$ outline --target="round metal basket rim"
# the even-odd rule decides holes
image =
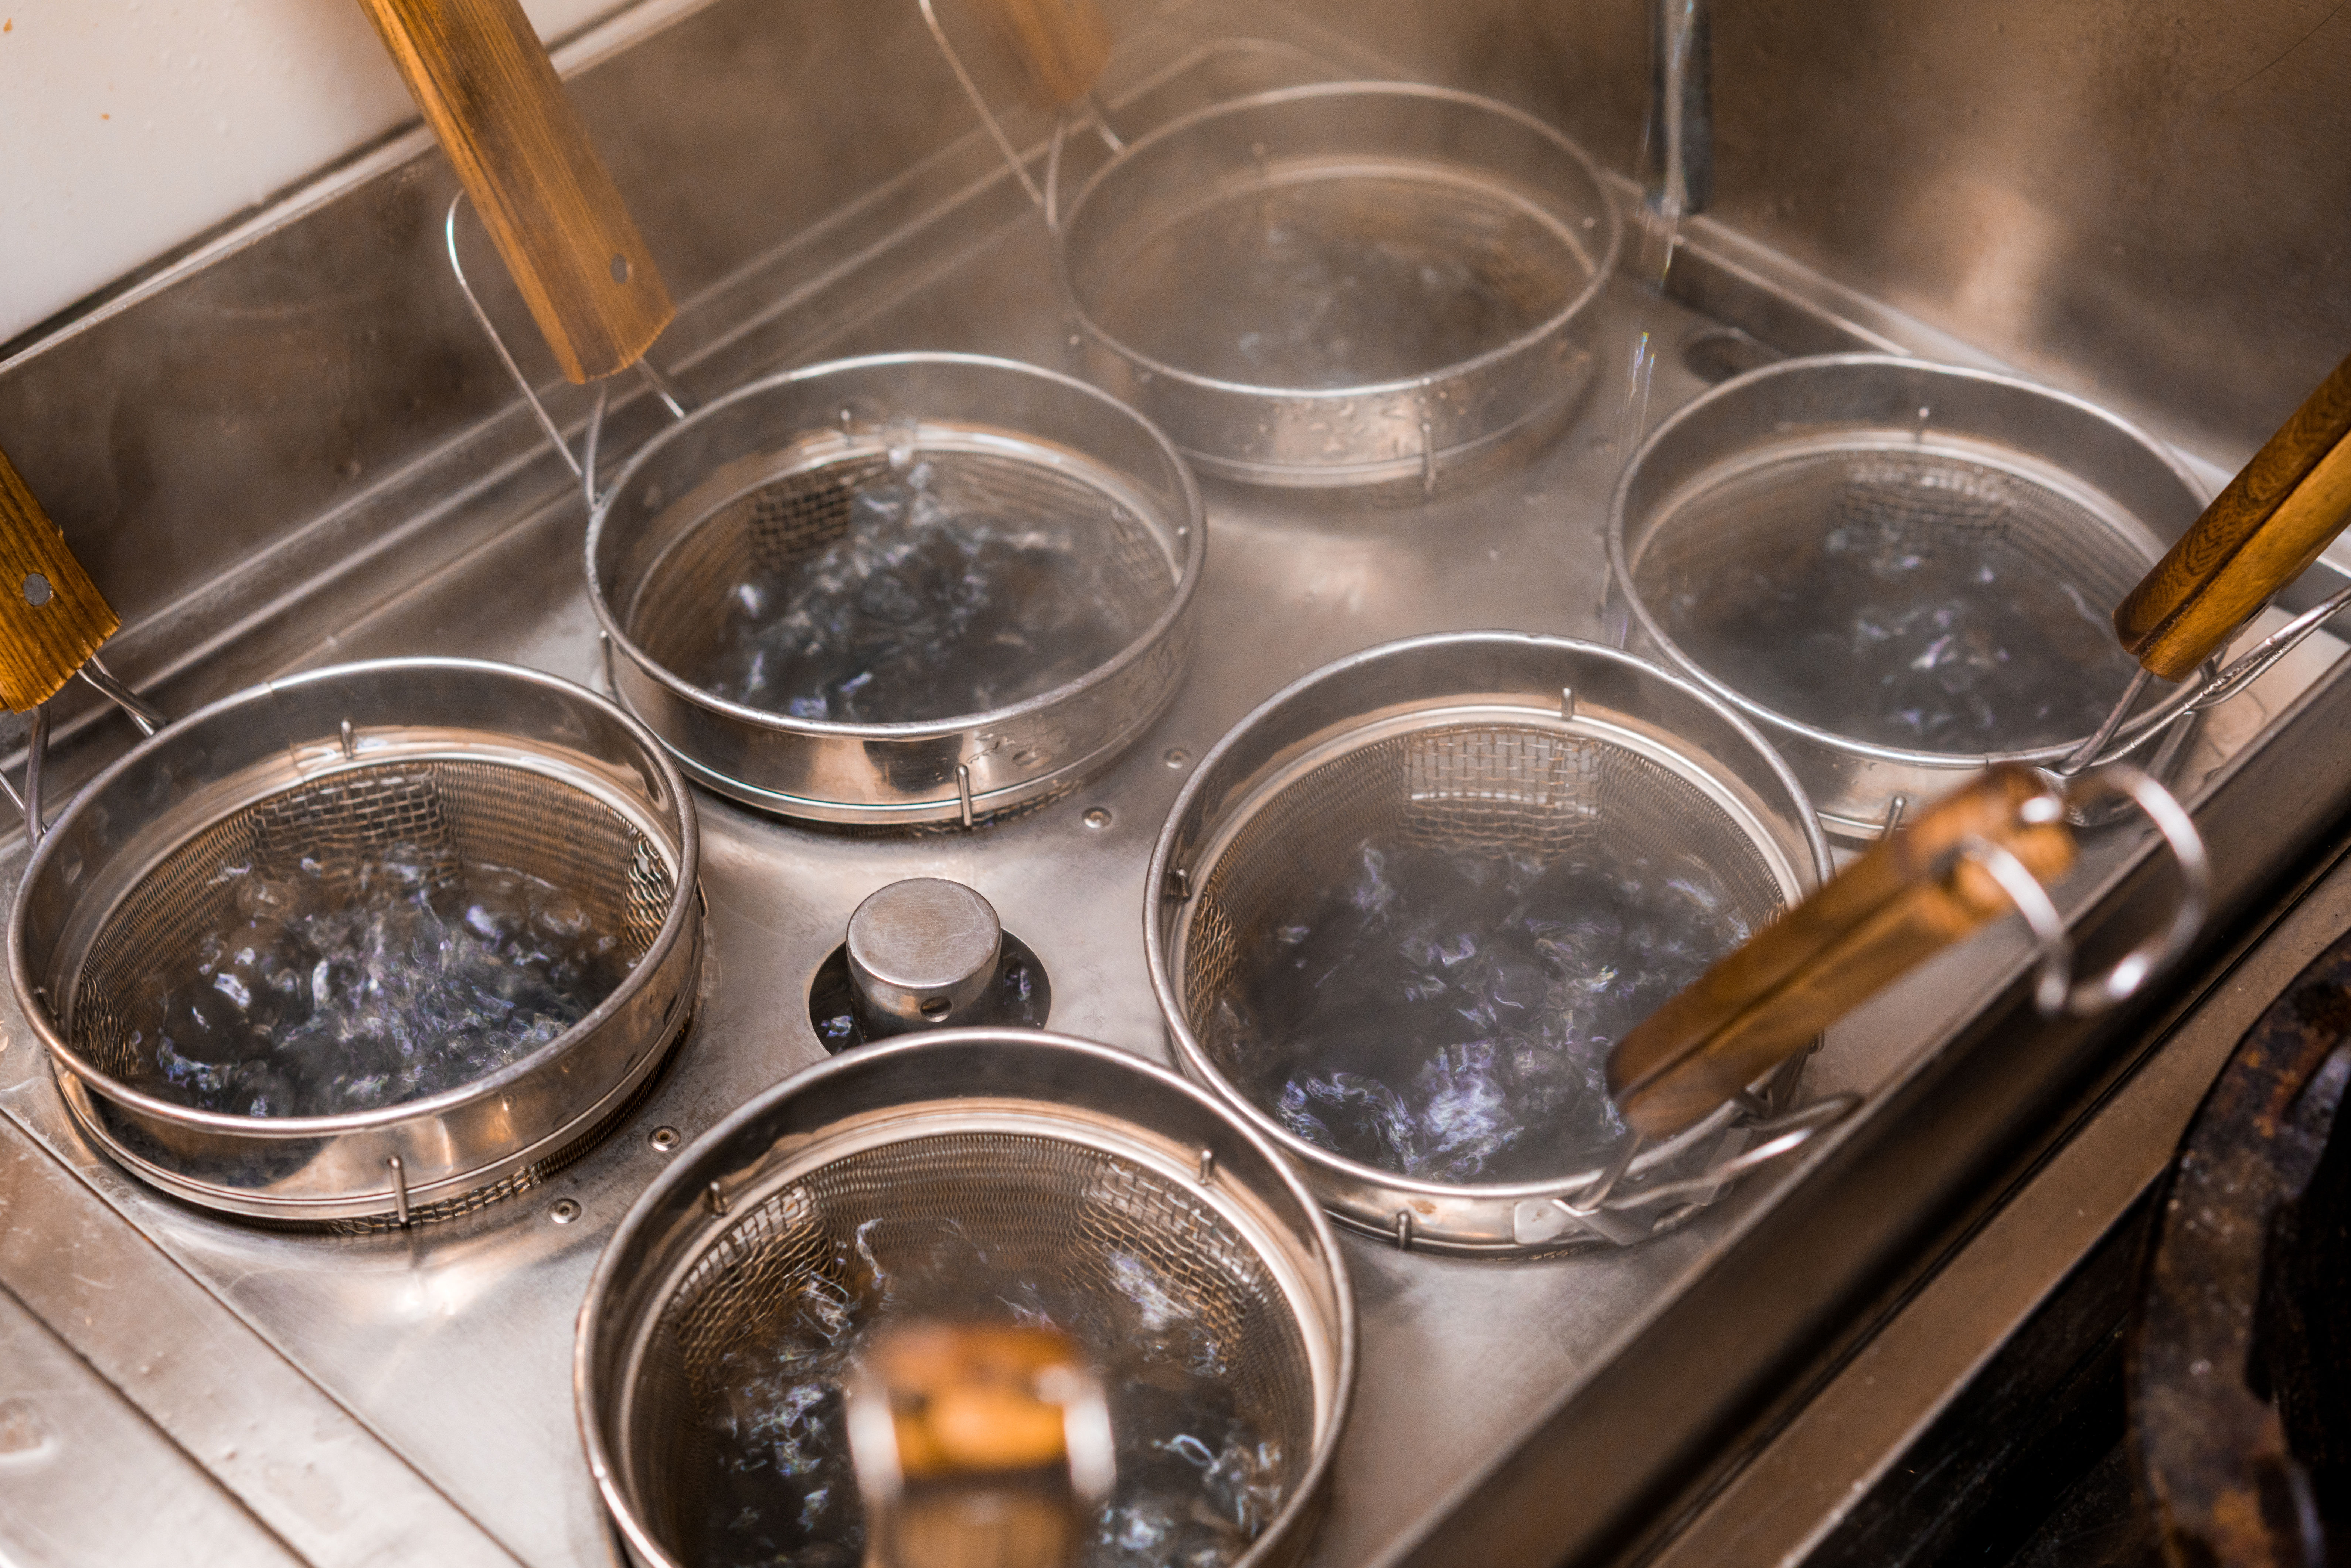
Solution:
[[[1331,1218],[1276,1145],[1191,1080],[1134,1051],[1050,1030],[993,1027],[931,1030],[858,1047],[795,1072],[738,1107],[685,1145],[635,1199],[600,1252],[577,1320],[572,1364],[574,1407],[592,1477],[609,1516],[636,1552],[660,1568],[679,1568],[676,1560],[653,1538],[626,1496],[591,1397],[593,1349],[602,1331],[606,1302],[614,1295],[622,1248],[678,1190],[704,1178],[695,1164],[704,1149],[722,1145],[782,1101],[844,1074],[883,1071],[888,1063],[911,1054],[989,1042],[1044,1046],[1077,1053],[1116,1070],[1134,1071],[1205,1108],[1256,1149],[1274,1179],[1293,1202],[1331,1277],[1338,1350],[1327,1438],[1319,1443],[1281,1508],[1232,1568],[1247,1568],[1262,1560],[1259,1548],[1288,1534],[1301,1516],[1322,1506],[1322,1494],[1352,1413],[1358,1357],[1358,1315],[1350,1274]],[[1056,1101],[1039,1096],[1030,1103],[1049,1113],[1067,1110]]]
[[[1060,219],[1052,247],[1057,287],[1083,330],[1132,364],[1176,383],[1219,393],[1304,402],[1332,401],[1398,393],[1473,374],[1531,350],[1588,308],[1613,276],[1624,238],[1624,223],[1597,164],[1567,135],[1523,110],[1479,94],[1426,84],[1370,79],[1300,85],[1250,95],[1191,110],[1133,141],[1088,178]],[[1067,239],[1094,193],[1132,158],[1217,118],[1301,100],[1350,96],[1409,98],[1452,103],[1515,122],[1552,143],[1585,175],[1599,197],[1608,235],[1589,281],[1566,305],[1509,341],[1477,355],[1411,376],[1335,387],[1295,388],[1222,380],[1187,370],[1139,351],[1103,328],[1087,308],[1068,272]]]
[[[1102,684],[1147,655],[1186,613],[1204,570],[1207,519],[1196,479],[1181,451],[1157,426],[1132,407],[1086,382],[1039,366],[998,357],[956,352],[906,351],[820,361],[747,382],[670,424],[637,449],[590,515],[584,551],[589,600],[604,636],[642,670],[682,699],[739,723],[780,734],[854,739],[921,741],[956,737],[977,724],[1001,724],[1049,710],[1085,689]],[[1085,395],[1132,423],[1167,458],[1179,484],[1183,514],[1178,519],[1186,549],[1174,591],[1159,614],[1119,653],[1071,681],[1005,706],[937,719],[872,724],[803,719],[733,702],[682,678],[633,641],[618,622],[597,567],[597,549],[613,507],[644,465],[705,418],[774,390],[844,372],[946,364],[1032,377]]]
[[[1844,754],[1917,768],[1967,771],[2003,763],[2049,767],[2068,758],[2086,736],[2047,746],[2001,752],[1955,753],[1919,751],[1863,740],[1792,718],[1749,697],[1691,658],[1660,626],[1633,581],[1625,541],[1631,491],[1646,459],[1673,432],[1723,402],[1746,395],[1777,377],[1840,369],[1890,369],[1970,382],[2054,402],[2100,420],[2157,457],[2192,495],[2202,497],[2206,486],[2169,447],[2139,425],[2085,398],[2019,376],[1899,354],[1856,352],[1790,358],[1741,373],[1709,389],[1660,423],[1628,461],[1612,494],[1605,532],[1610,570],[1638,625],[1681,673],[1761,724]],[[2201,682],[2185,682],[2162,701],[2127,722],[2116,738],[2142,735],[2172,720],[2201,690]]]
[[[688,784],[649,729],[619,705],[582,685],[546,672],[495,661],[439,656],[403,656],[324,666],[258,683],[200,707],[146,737],[95,777],[56,820],[26,866],[11,906],[7,933],[8,974],[20,1006],[54,1060],[98,1096],[178,1126],[266,1142],[288,1141],[362,1132],[432,1116],[501,1092],[551,1063],[603,1024],[651,982],[659,965],[646,961],[674,946],[695,917],[700,831]],[[528,1055],[450,1091],[371,1109],[326,1116],[252,1117],[206,1111],[139,1091],[92,1065],[64,1039],[47,1002],[34,1003],[38,986],[26,971],[24,929],[27,897],[70,821],[110,783],[169,738],[290,688],[329,679],[405,670],[459,670],[548,687],[569,700],[584,699],[621,724],[656,768],[677,804],[681,829],[675,883],[664,918],[640,961],[601,1002],[559,1035]]]
[[[1618,648],[1553,634],[1492,631],[1423,634],[1378,644],[1332,662],[1289,684],[1235,723],[1193,769],[1168,810],[1146,872],[1144,921],[1147,969],[1163,1020],[1185,1068],[1290,1158],[1378,1188],[1436,1199],[1465,1197],[1497,1202],[1547,1198],[1587,1186],[1604,1166],[1536,1181],[1485,1184],[1434,1182],[1348,1158],[1290,1133],[1248,1097],[1215,1065],[1188,1023],[1176,993],[1159,914],[1178,826],[1227,754],[1279,707],[1323,681],[1366,664],[1433,647],[1502,641],[1596,655],[1660,680],[1715,712],[1767,763],[1793,804],[1806,846],[1812,852],[1813,884],[1828,880],[1834,864],[1812,800],[1776,747],[1750,723],[1674,671]],[[1631,1166],[1636,1171],[1653,1168],[1722,1126],[1736,1108],[1728,1103],[1683,1134],[1643,1149]]]

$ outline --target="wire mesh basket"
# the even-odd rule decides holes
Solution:
[[[1290,489],[1377,487],[1424,496],[1489,475],[1557,428],[1597,374],[1587,338],[1591,308],[1614,264],[1621,223],[1593,166],[1577,147],[1535,119],[1488,99],[1418,85],[1355,81],[1287,89],[1197,110],[1138,138],[1091,178],[1056,219],[1059,276],[1082,332],[1089,375],[1156,422],[1205,474]]]
[[[18,998],[51,1052],[62,1097],[87,1136],[137,1176],[187,1201],[258,1219],[357,1231],[453,1218],[527,1188],[590,1145],[643,1092],[689,1019],[700,964],[696,828],[682,780],[646,732],[601,698],[552,676],[463,660],[390,660],[318,670],[236,695],[163,728],[101,775],[47,832],[26,872],[12,914],[9,962]],[[395,854],[424,900],[465,899],[470,868],[493,867],[558,893],[564,921],[601,940],[609,990],[559,1035],[471,1080],[408,1099],[329,1113],[226,1113],[176,1093],[161,1036],[172,996],[245,985],[205,944],[240,940],[254,878],[307,877],[328,911],[352,906],[383,856]]]
[[[1164,710],[1186,662],[1206,532],[1195,484],[1171,446],[1135,415],[1081,382],[1007,361],[956,355],[895,355],[823,365],[755,382],[694,413],[642,449],[594,511],[587,540],[591,599],[606,633],[610,683],[698,782],[752,806],[794,817],[848,823],[970,822],[1061,793],[1110,761]],[[856,674],[810,674],[802,649],[821,644],[870,658]]]
[[[1103,1360],[1123,1478],[1146,1460],[1147,1425],[1134,1391],[1205,1375],[1218,1405],[1260,1444],[1254,1500],[1211,1561],[1259,1565],[1296,1560],[1317,1517],[1353,1381],[1355,1329],[1346,1280],[1329,1228],[1274,1151],[1199,1091],[1126,1053],[1034,1031],[968,1029],[868,1046],[799,1075],[745,1107],[684,1153],[626,1218],[597,1268],[580,1327],[575,1385],[593,1469],[634,1561],[648,1567],[726,1559],[730,1552],[834,1551],[854,1562],[858,1518],[823,1499],[852,1496],[838,1386],[877,1327],[921,1315],[1051,1322]],[[747,1483],[727,1445],[744,1429],[775,1435],[769,1406],[789,1411],[799,1481],[777,1470]],[[1133,1503],[1114,1498],[1099,1528],[1131,1535]],[[812,1381],[779,1387],[776,1366]],[[824,1343],[799,1343],[814,1322]]]
[[[1819,883],[1830,862],[1803,790],[1761,737],[1724,706],[1664,671],[1622,653],[1559,638],[1465,632],[1395,643],[1326,666],[1270,700],[1221,740],[1178,798],[1154,854],[1146,936],[1155,988],[1182,1063],[1299,1162],[1327,1207],[1345,1223],[1431,1249],[1507,1255],[1637,1239],[1683,1217],[1719,1187],[1708,1161],[1739,1156],[1792,1090],[1792,1074],[1676,1138],[1641,1149],[1627,1171],[1608,1169],[1626,1137],[1608,1132],[1604,1087],[1561,1096],[1518,1066],[1528,1049],[1569,1070],[1556,1044],[1489,1049],[1502,1026],[1482,1018],[1489,1040],[1437,1042],[1424,1071],[1441,1075],[1429,1102],[1383,1112],[1425,1129],[1483,1089],[1468,1075],[1490,1064],[1525,1125],[1511,1136],[1531,1152],[1504,1176],[1466,1168],[1452,1145],[1422,1160],[1397,1143],[1372,1150],[1303,1122],[1301,1072],[1343,1087],[1355,1103],[1386,1106],[1394,1086],[1372,1082],[1380,1039],[1434,978],[1405,978],[1348,1015],[1305,1064],[1284,1057],[1302,1027],[1258,993],[1268,955],[1309,951],[1317,926],[1375,906],[1400,921],[1364,950],[1383,978],[1410,970],[1412,943],[1437,942],[1431,972],[1468,976],[1479,961],[1452,934],[1421,933],[1413,924],[1425,902],[1399,870],[1413,856],[1432,856],[1503,878],[1606,862],[1638,881],[1679,886],[1703,877],[1726,933],[1757,931]],[[1548,934],[1584,917],[1573,900],[1542,917]],[[1554,989],[1529,1015],[1549,1018],[1572,1005]],[[1438,1007],[1476,1009],[1492,1001],[1464,988]],[[1561,970],[1544,983],[1573,986],[1592,978]],[[1395,880],[1365,880],[1376,856]],[[1579,1117],[1589,1134],[1553,1136]],[[1342,984],[1317,967],[1317,988]]]
[[[2137,673],[2108,625],[2110,612],[2202,509],[2199,486],[2153,438],[2085,402],[2010,377],[1885,356],[1850,355],[1782,362],[1724,382],[1662,423],[1626,468],[1610,516],[1611,594],[1619,632],[1663,656],[1763,727],[1787,753],[1834,832],[1852,838],[1879,833],[1892,810],[1938,796],[1962,773],[2001,760],[2053,768],[2089,737]],[[2143,707],[2132,728],[2149,738],[2195,696],[2187,686]],[[2184,724],[2164,734],[2147,765],[2159,773],[2185,739]]]

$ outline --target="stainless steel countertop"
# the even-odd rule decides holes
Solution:
[[[1173,708],[1119,765],[1092,785],[1029,815],[973,832],[879,839],[795,830],[701,795],[710,951],[696,1024],[659,1091],[608,1143],[535,1192],[455,1222],[376,1239],[272,1234],[182,1208],[131,1182],[75,1134],[22,1016],[0,1004],[0,1284],[143,1412],[144,1419],[289,1552],[317,1563],[518,1562],[550,1568],[617,1560],[580,1450],[569,1380],[572,1324],[592,1260],[630,1202],[666,1159],[650,1135],[664,1126],[692,1138],[755,1092],[821,1058],[805,1008],[809,980],[867,894],[906,875],[948,876],[979,889],[1051,973],[1054,1028],[1167,1060],[1143,961],[1144,863],[1185,771],[1256,701],[1325,660],[1404,633],[1489,626],[1598,636],[1604,510],[1621,458],[1615,377],[1606,372],[1573,428],[1519,475],[1426,506],[1376,511],[1209,488],[1210,540],[1195,665]],[[1632,1250],[1524,1265],[1448,1260],[1347,1239],[1364,1332],[1360,1389],[1313,1564],[1368,1564],[1399,1553],[1533,1422],[1614,1355],[1798,1176],[1786,1169],[1755,1181],[1677,1234]],[[580,503],[541,459],[503,523],[350,623],[318,626],[294,664],[423,650],[508,659],[601,685],[598,643],[580,584]],[[907,348],[972,350],[1061,365],[1066,338],[1039,221],[1000,202],[973,200],[960,221],[926,234],[922,264],[873,264],[876,290],[768,361]],[[1881,1094],[2022,971],[2022,940],[1999,929],[1920,971],[1831,1033],[1810,1082]],[[1677,350],[1718,321],[1616,283],[1604,298],[1595,347],[1619,371],[1638,326],[1662,345],[1651,422],[1701,390]],[[2177,780],[2190,797],[2329,664],[2339,645],[2321,639],[2203,727]],[[2113,882],[2147,846],[2123,831],[2095,845],[2067,904]],[[30,1462],[0,1452],[0,1487],[38,1464],[101,1463],[103,1438],[67,1436]],[[183,1561],[246,1561],[228,1526],[190,1538]],[[1834,331],[1839,298],[1823,284],[1797,305]]]

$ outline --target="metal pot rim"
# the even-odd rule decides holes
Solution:
[[[1479,94],[1425,84],[1371,79],[1307,84],[1261,92],[1191,110],[1133,141],[1089,177],[1061,217],[1053,235],[1052,253],[1058,289],[1084,332],[1134,366],[1173,382],[1215,393],[1298,402],[1334,401],[1408,392],[1478,372],[1534,349],[1589,307],[1614,274],[1625,235],[1623,221],[1597,168],[1581,148],[1556,129],[1523,110]],[[1134,158],[1215,120],[1299,101],[1342,97],[1392,97],[1447,103],[1513,122],[1548,141],[1583,172],[1601,196],[1608,234],[1590,280],[1563,307],[1508,342],[1465,360],[1410,377],[1324,388],[1293,388],[1226,381],[1186,370],[1141,352],[1103,328],[1087,308],[1068,273],[1068,240],[1091,198]]]
[[[828,361],[769,375],[737,387],[664,429],[636,451],[590,514],[584,553],[589,601],[606,641],[681,699],[745,725],[778,734],[863,741],[919,741],[955,737],[977,725],[1000,725],[1048,710],[1136,664],[1164,640],[1190,608],[1205,562],[1207,519],[1196,480],[1181,453],[1157,427],[1129,406],[1087,382],[1045,368],[992,356],[954,352],[905,351]],[[613,507],[648,462],[708,416],[775,390],[849,371],[942,364],[1037,378],[1094,400],[1145,434],[1177,476],[1182,497],[1185,555],[1174,591],[1158,615],[1118,653],[1068,683],[1002,707],[938,719],[873,724],[803,719],[733,702],[684,679],[639,646],[620,624],[597,567],[598,548]]]
[[[574,1410],[596,1488],[609,1517],[645,1563],[675,1568],[675,1560],[653,1537],[626,1493],[595,1406],[594,1349],[604,1328],[606,1304],[616,1293],[623,1245],[651,1222],[663,1205],[700,1177],[694,1158],[704,1148],[724,1144],[784,1101],[845,1075],[880,1071],[906,1056],[990,1042],[1050,1047],[1142,1076],[1202,1107],[1252,1145],[1298,1211],[1317,1251],[1329,1265],[1338,1352],[1327,1440],[1320,1442],[1281,1509],[1232,1568],[1249,1568],[1266,1560],[1259,1546],[1282,1542],[1305,1515],[1323,1505],[1323,1492],[1352,1410],[1358,1354],[1357,1313],[1351,1278],[1332,1222],[1280,1149],[1217,1098],[1177,1072],[1127,1050],[1049,1030],[987,1027],[928,1030],[857,1047],[797,1071],[739,1106],[684,1147],[634,1200],[598,1256],[576,1323],[572,1364]],[[1057,1103],[1040,1098],[1035,1103],[1050,1111]]]
[[[1195,1071],[1213,1093],[1292,1160],[1322,1168],[1343,1179],[1430,1198],[1507,1202],[1553,1197],[1586,1187],[1605,1167],[1529,1182],[1484,1184],[1431,1182],[1352,1159],[1297,1137],[1234,1086],[1200,1044],[1176,996],[1159,913],[1179,826],[1225,757],[1267,717],[1299,695],[1350,668],[1428,648],[1497,641],[1558,649],[1631,666],[1679,690],[1714,710],[1765,760],[1797,811],[1816,883],[1827,880],[1834,863],[1815,810],[1783,757],[1756,727],[1673,670],[1618,649],[1573,637],[1517,632],[1457,632],[1425,634],[1389,642],[1334,660],[1289,684],[1237,720],[1191,772],[1168,810],[1146,872],[1144,919],[1146,966],[1164,1023],[1186,1068]],[[1673,1158],[1729,1121],[1736,1107],[1728,1103],[1691,1128],[1641,1151],[1630,1169],[1639,1173]]]
[[[651,960],[677,945],[695,920],[700,833],[685,779],[652,732],[617,704],[580,685],[546,672],[494,661],[434,656],[405,656],[322,666],[245,687],[179,718],[141,741],[91,779],[51,826],[25,868],[11,906],[7,930],[7,968],[18,1003],[54,1061],[104,1098],[159,1121],[266,1142],[292,1141],[371,1130],[431,1117],[501,1093],[570,1051],[652,982],[661,966]],[[434,1095],[362,1111],[326,1116],[250,1117],[207,1111],[140,1092],[92,1065],[65,1040],[26,964],[24,931],[26,901],[68,823],[106,787],[170,739],[299,685],[383,671],[457,669],[535,685],[601,709],[631,734],[679,803],[680,838],[675,885],[664,920],[640,962],[602,1001],[564,1032],[528,1055],[478,1079]]]
[[[1658,423],[1626,464],[1612,494],[1604,534],[1611,574],[1644,635],[1654,641],[1677,671],[1756,722],[1841,754],[1923,768],[1971,770],[2004,762],[2051,768],[2070,757],[2086,736],[2051,745],[2003,752],[1952,753],[1919,751],[1858,739],[1790,717],[1748,696],[1696,661],[1666,632],[1634,584],[1625,538],[1632,490],[1645,461],[1671,434],[1725,402],[1747,396],[1777,378],[1839,369],[1893,370],[1977,383],[2052,402],[2100,420],[2162,461],[2192,494],[2201,494],[2203,485],[2169,447],[2138,425],[2085,398],[2014,375],[1897,354],[1858,352],[1792,358],[1746,371],[1709,389]],[[2168,723],[2199,694],[2196,683],[2186,683],[2126,725],[2121,735],[2141,734]]]

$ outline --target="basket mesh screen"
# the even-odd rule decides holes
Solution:
[[[900,480],[883,455],[862,453],[792,469],[686,523],[680,538],[650,570],[627,609],[627,632],[656,663],[691,681],[701,681],[723,654],[726,623],[720,611],[740,583],[782,574],[844,536],[851,525],[855,496]],[[1112,494],[1061,468],[991,453],[920,449],[915,457],[932,469],[931,492],[950,514],[1012,518],[1071,540],[1094,568],[1091,576],[1124,625],[1149,626],[1176,593],[1177,568],[1147,524]],[[665,515],[653,531],[664,534],[674,523]]]
[[[1562,312],[1591,281],[1597,261],[1576,233],[1510,192],[1434,165],[1403,173],[1343,173],[1243,182],[1106,245],[1081,284],[1094,316],[1112,337],[1145,355],[1193,373],[1250,386],[1328,389],[1362,386],[1440,371],[1507,346]]]
[[[686,1540],[709,1499],[714,1458],[704,1437],[726,1405],[721,1360],[731,1348],[758,1342],[813,1282],[852,1291],[842,1259],[867,1254],[884,1275],[918,1278],[934,1269],[942,1229],[950,1229],[997,1272],[1087,1294],[1118,1292],[1138,1261],[1182,1314],[1197,1320],[1219,1349],[1222,1373],[1241,1410],[1288,1458],[1278,1480],[1286,1498],[1314,1449],[1314,1389],[1303,1332],[1262,1257],[1245,1236],[1181,1186],[1110,1154],[1051,1137],[1005,1132],[968,1132],[908,1138],[827,1163],[742,1214],[701,1253],[653,1324],[634,1390],[625,1467],[644,1516],[665,1542]],[[932,1286],[952,1293],[956,1281],[932,1279]]]
[[[1771,711],[1865,742],[1962,756],[2055,744],[2089,733],[2135,670],[2113,636],[2106,615],[2155,560],[2151,541],[2113,504],[2069,494],[2028,476],[1943,451],[1860,448],[1774,454],[1706,476],[1671,497],[1644,533],[1633,588],[1685,657]]]
[[[1346,753],[1292,780],[1261,806],[1209,867],[1190,909],[1181,977],[1187,1018],[1211,1051],[1217,999],[1231,991],[1243,953],[1274,940],[1275,929],[1356,873],[1355,849],[1372,833],[1398,833],[1419,849],[1500,851],[1547,861],[1573,850],[1614,841],[1665,863],[1676,850],[1701,859],[1719,875],[1750,929],[1759,929],[1785,908],[1781,885],[1761,849],[1727,811],[1674,769],[1610,741],[1546,728],[1481,724],[1435,727],[1387,737]]]
[[[2107,520],[2073,498],[2026,477],[1944,453],[1856,450],[1805,453],[1744,470],[1716,484],[1692,487],[1648,532],[1634,576],[1646,601],[1656,606],[1669,602],[1671,587],[1698,576],[1730,575],[1799,551],[1813,550],[1824,531],[1845,523],[1871,523],[1892,546],[1959,565],[1989,550],[2012,552],[2037,568],[2078,586],[2095,605],[2117,602],[2152,563]]]
[[[337,772],[265,797],[216,821],[173,850],[107,916],[85,959],[74,991],[68,1029],[78,1051],[109,1075],[133,1080],[148,1068],[130,1043],[128,1019],[151,1013],[197,966],[193,945],[201,933],[234,927],[236,888],[222,871],[242,865],[273,875],[289,875],[303,856],[314,856],[330,867],[405,844],[423,853],[439,883],[454,882],[465,863],[498,865],[539,878],[577,897],[598,926],[620,933],[623,958],[632,965],[649,950],[673,901],[676,873],[662,852],[621,814],[584,791],[529,770],[493,763],[444,759],[415,759]]]

